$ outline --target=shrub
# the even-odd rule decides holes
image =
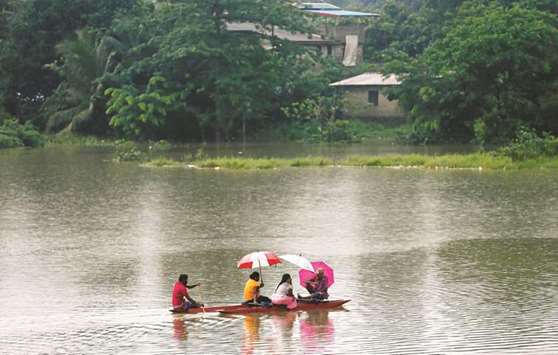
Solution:
[[[160,140],[158,141],[153,143],[149,145],[149,149],[150,151],[155,153],[166,152],[172,149],[172,146],[168,141],[164,140]]]
[[[3,120],[0,126],[0,148],[8,148],[25,146],[34,147],[43,146],[45,142],[44,136],[37,131],[33,125],[29,122],[22,125],[15,119],[9,118]]]
[[[544,148],[545,154],[550,156],[554,156],[558,155],[558,138],[556,137],[549,137],[544,140]]]
[[[354,131],[350,121],[344,120],[336,120],[328,123],[325,129],[324,135],[326,140],[329,142],[352,142],[361,141],[361,137],[358,136],[357,132]]]
[[[135,142],[129,141],[118,141],[116,146],[116,150],[114,154],[114,160],[119,162],[124,161],[139,161],[144,159],[145,155],[138,147]]]
[[[17,137],[12,135],[8,135],[1,133],[0,134],[0,148],[10,148],[19,147],[23,146],[23,142]]]
[[[553,156],[558,155],[558,138],[548,134],[544,134],[542,137],[537,135],[535,131],[527,129],[521,129],[517,135],[516,139],[506,147],[500,148],[496,153],[507,156],[517,161],[531,159],[543,156]]]
[[[42,134],[35,129],[33,125],[28,121],[26,124],[20,127],[19,133],[19,137],[22,141],[25,146],[34,147],[43,146],[46,140]]]

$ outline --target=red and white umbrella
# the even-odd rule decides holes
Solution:
[[[261,251],[259,252],[255,252],[248,254],[241,258],[237,265],[239,269],[254,269],[269,266],[275,265],[281,263],[280,259],[275,253],[268,251]]]
[[[268,251],[261,251],[259,252],[255,252],[248,254],[241,258],[237,265],[238,269],[254,269],[258,268],[260,273],[261,279],[263,283],[263,276],[261,271],[261,267],[272,266],[281,263],[280,259],[275,253]]]

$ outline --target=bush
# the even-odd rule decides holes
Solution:
[[[558,155],[558,138],[556,137],[550,137],[544,140],[544,148],[545,154],[550,156],[554,156]]]
[[[154,153],[158,153],[167,152],[171,150],[172,148],[172,144],[165,140],[160,140],[153,143],[150,143],[149,148],[150,151]]]
[[[285,122],[275,126],[270,133],[269,140],[277,140],[300,141],[308,143],[331,142],[346,142],[353,143],[362,142],[368,140],[385,140],[397,142],[406,143],[406,138],[410,129],[409,125],[404,125],[400,124],[390,125],[380,123],[363,121],[355,119],[353,120],[338,120],[332,121],[325,125],[322,132],[319,122],[313,121],[299,121]]]
[[[537,158],[543,156],[554,156],[558,155],[558,138],[548,134],[544,134],[541,138],[535,131],[527,129],[521,129],[512,143],[505,147],[501,148],[497,151],[499,154],[507,156],[516,161]]]
[[[145,157],[144,153],[142,152],[134,142],[130,141],[118,141],[116,146],[116,150],[114,154],[114,160],[118,162],[125,161],[142,161]]]
[[[0,134],[0,148],[10,148],[19,147],[23,146],[23,143],[18,137],[1,133]]]
[[[356,131],[352,129],[351,122],[346,120],[335,120],[328,123],[325,128],[324,137],[326,141],[331,142],[359,142],[363,139]]]
[[[29,121],[25,125],[21,126],[19,133],[19,137],[23,142],[24,146],[34,147],[43,146],[45,143],[45,139],[43,135],[35,129],[33,125]]]
[[[0,148],[9,148],[25,146],[34,147],[43,146],[45,142],[44,136],[37,131],[33,125],[29,122],[22,125],[17,120],[10,118],[3,120],[0,126]]]

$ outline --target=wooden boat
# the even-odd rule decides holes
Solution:
[[[210,313],[233,314],[264,313],[270,313],[292,311],[301,311],[338,308],[351,300],[333,300],[331,301],[323,301],[318,303],[306,302],[299,302],[297,308],[288,311],[284,306],[273,306],[269,307],[257,306],[249,306],[240,304],[234,305],[227,305],[207,307],[192,308],[185,312],[181,311],[169,310],[173,313],[178,314],[189,314]]]
[[[239,314],[262,313],[272,313],[292,311],[305,311],[327,309],[332,309],[340,307],[351,300],[333,300],[329,301],[322,301],[317,303],[307,302],[299,302],[297,307],[288,311],[284,306],[280,306],[274,305],[270,307],[256,306],[245,306],[229,308],[224,308],[218,311],[219,313],[224,314]]]
[[[226,305],[207,307],[201,307],[191,308],[187,311],[170,309],[172,310],[169,311],[175,314],[187,314],[210,313],[217,313],[223,310],[233,310],[243,308],[247,307],[246,306],[239,304],[235,305]]]

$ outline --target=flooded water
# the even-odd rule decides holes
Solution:
[[[263,171],[208,171],[177,169],[145,169],[133,163],[112,163],[110,154],[95,148],[58,148],[0,151],[0,354],[403,354],[464,353],[557,354],[558,346],[558,172],[532,171],[528,172],[354,168],[310,168]],[[188,273],[192,282],[203,282],[201,288],[192,290],[192,296],[209,304],[239,301],[247,272],[236,270],[236,260],[251,251],[270,249],[280,253],[301,253],[311,259],[327,261],[336,271],[332,297],[352,299],[343,309],[326,312],[306,312],[259,316],[173,315],[169,313],[171,287],[180,273]],[[264,270],[265,293],[270,294],[283,272],[298,273],[294,267],[282,265]]]

